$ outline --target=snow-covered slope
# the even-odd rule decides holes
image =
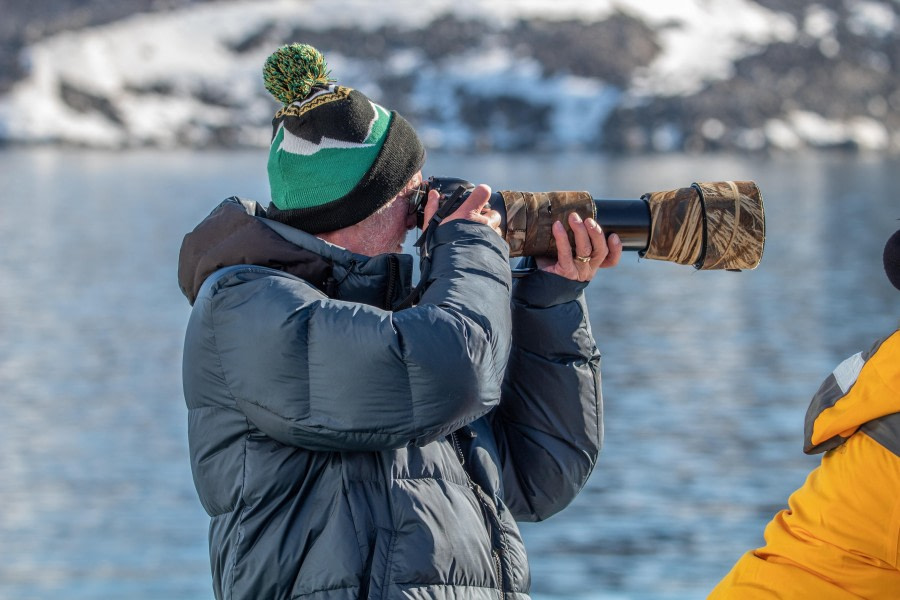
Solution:
[[[0,100],[0,139],[17,142],[54,141],[105,147],[201,145],[266,145],[269,122],[277,106],[262,87],[261,66],[267,55],[282,43],[310,42],[326,54],[333,77],[408,116],[430,147],[650,150],[733,148],[755,150],[815,146],[849,146],[891,151],[900,145],[891,133],[897,97],[893,61],[898,59],[895,2],[867,0],[811,4],[795,14],[749,0],[468,0],[385,0],[219,1],[164,13],[138,14],[106,25],[58,34],[28,46],[22,54],[26,74]]]

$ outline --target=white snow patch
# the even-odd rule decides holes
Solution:
[[[771,119],[766,122],[764,129],[765,136],[774,147],[783,150],[795,150],[801,148],[803,144],[801,139],[794,129],[781,119]]]
[[[725,126],[719,119],[711,118],[705,120],[702,124],[700,130],[702,135],[706,138],[712,140],[720,140],[727,130]]]
[[[772,12],[753,2],[742,0],[718,0],[714,2],[699,0],[672,0],[668,2],[629,3],[629,11],[640,15],[646,22],[657,25],[668,25],[658,34],[663,48],[660,56],[634,83],[634,93],[641,95],[677,95],[695,93],[707,81],[728,77],[735,60],[754,53],[761,45],[775,41],[792,41],[797,34],[795,22],[787,15]]]
[[[888,150],[891,144],[890,133],[886,127],[880,122],[869,117],[860,116],[849,120],[847,125],[849,133],[849,137],[862,149],[877,151]]]
[[[735,143],[738,147],[750,151],[758,151],[763,150],[766,146],[767,140],[766,133],[760,128],[744,128],[736,131]]]
[[[788,115],[787,120],[770,120],[766,126],[766,134],[769,140],[775,147],[787,150],[792,150],[804,147],[826,147],[852,143],[862,150],[871,151],[881,151],[891,147],[891,134],[881,122],[866,116],[859,116],[843,121],[828,119],[819,114],[807,111],[794,111]]]
[[[847,133],[843,123],[829,120],[816,113],[808,111],[793,111],[789,116],[790,124],[799,137],[817,146],[826,146],[839,144],[847,140]]]
[[[832,36],[839,19],[835,12],[818,4],[813,4],[807,8],[804,18],[803,25],[803,32],[814,38],[823,38]]]
[[[846,25],[850,31],[861,36],[870,35],[880,37],[890,34],[897,26],[897,18],[893,8],[889,3],[877,2],[865,0],[858,0],[848,6],[850,14]]]

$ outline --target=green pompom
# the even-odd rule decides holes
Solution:
[[[263,76],[265,88],[278,100],[285,106],[307,97],[314,86],[319,85],[326,85],[334,80],[329,77],[324,57],[320,52],[310,45],[295,43],[280,48],[268,57],[263,68]]]

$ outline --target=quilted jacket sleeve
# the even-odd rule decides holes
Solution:
[[[500,408],[490,415],[501,455],[504,499],[517,520],[541,521],[564,508],[584,486],[597,460],[603,438],[600,356],[591,333],[583,291],[586,283],[573,282],[545,272],[538,271],[516,282],[512,298],[513,343],[503,387]]]
[[[196,383],[204,389],[227,389],[223,403],[233,403],[257,429],[283,443],[314,450],[382,450],[430,442],[483,415],[497,403],[509,348],[509,303],[510,279],[506,245],[485,225],[455,221],[440,227],[433,237],[431,283],[418,306],[394,313],[366,305],[329,299],[301,280],[260,269],[221,280],[195,303],[195,315],[212,334],[208,356],[215,356],[189,377],[207,377],[210,381]]]

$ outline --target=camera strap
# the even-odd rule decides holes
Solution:
[[[420,254],[423,258],[427,258],[428,254],[428,244],[424,243],[429,239],[428,233],[433,231],[445,218],[459,207],[468,195],[468,190],[462,187],[457,187],[452,194],[439,204],[438,209],[429,221],[427,226],[415,243],[414,246],[419,249]]]
[[[431,261],[430,254],[431,240],[437,228],[444,219],[458,208],[468,196],[469,190],[462,187],[457,187],[452,194],[439,204],[438,209],[429,221],[427,226],[413,245],[418,248],[420,259],[420,278],[418,283],[409,295],[402,301],[394,306],[393,310],[400,310],[414,306],[418,302],[430,283],[429,278]]]

